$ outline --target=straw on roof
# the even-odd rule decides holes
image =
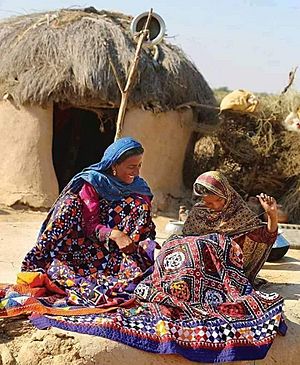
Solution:
[[[129,30],[131,17],[122,14],[105,11],[97,11],[93,8],[77,10],[61,10],[44,13],[39,13],[9,18],[0,22],[0,96],[9,95],[19,104],[30,103],[44,104],[48,101],[63,102],[77,105],[118,106],[120,102],[120,93],[113,73],[109,63],[110,56],[123,83],[128,75],[130,63],[133,59],[136,45]],[[162,42],[159,46],[159,62],[154,61],[150,50],[143,50],[139,65],[137,82],[130,97],[131,103],[137,106],[162,110],[172,109],[181,104],[196,103],[214,104],[215,100],[212,92],[202,75],[178,47]]]

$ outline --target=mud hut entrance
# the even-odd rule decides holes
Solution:
[[[104,109],[90,110],[64,106],[59,104],[55,104],[53,114],[53,162],[57,177],[60,191],[61,191],[71,178],[85,167],[100,161],[104,151],[114,140],[117,115],[117,109]]]

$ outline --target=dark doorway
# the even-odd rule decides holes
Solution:
[[[65,107],[55,103],[53,115],[53,161],[59,185],[60,192],[73,176],[84,168],[94,163],[99,162],[106,148],[113,142],[115,134],[115,124],[117,116],[117,109],[101,109],[95,111],[70,107]]]

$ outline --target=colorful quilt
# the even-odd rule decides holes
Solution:
[[[112,306],[110,302],[100,307],[89,305],[91,306],[86,306],[70,304],[67,294],[51,281],[46,274],[35,272],[22,272],[18,274],[17,284],[0,284],[0,318],[17,316],[23,314],[29,314],[34,313],[57,315],[81,315],[95,313],[101,313],[114,310],[118,307],[116,306]],[[135,301],[134,299],[130,299],[119,304],[122,307],[131,307]]]
[[[239,245],[222,235],[215,234],[201,237],[177,237],[165,243],[155,263],[153,274],[138,285],[134,291],[139,303],[131,308],[118,308],[115,312],[108,313],[73,316],[57,316],[33,314],[30,321],[39,328],[46,328],[52,326],[64,329],[108,338],[142,350],[163,354],[180,354],[190,360],[209,363],[261,359],[265,357],[277,333],[284,335],[286,331],[286,326],[282,315],[283,299],[276,293],[267,294],[253,289],[243,272],[243,256]]]

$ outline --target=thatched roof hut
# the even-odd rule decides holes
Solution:
[[[62,10],[16,17],[0,22],[0,75],[1,91],[12,96],[14,100],[22,104],[29,102],[43,104],[49,101],[70,103],[74,105],[101,105],[111,107],[118,107],[120,102],[120,93],[113,73],[109,63],[109,57],[113,62],[124,84],[130,63],[134,56],[136,44],[129,30],[132,17],[121,14],[89,8],[85,10]],[[141,57],[138,70],[138,82],[130,97],[132,105],[148,108],[157,108],[162,111],[173,109],[179,105],[191,102],[212,103],[213,94],[203,77],[192,63],[177,46],[162,42],[159,46],[159,60],[155,62],[150,50],[145,49]]]
[[[8,171],[7,178],[3,181],[0,202],[12,204],[18,201],[34,206],[49,206],[57,194],[57,177],[60,187],[75,173],[83,167],[100,159],[104,148],[113,141],[117,111],[120,103],[120,92],[111,66],[113,62],[121,81],[125,83],[131,61],[133,60],[136,44],[129,30],[132,17],[122,14],[89,8],[77,10],[61,10],[9,18],[0,22],[0,101],[0,149],[4,151],[6,161],[2,167]],[[179,48],[163,41],[158,45],[159,57],[154,61],[151,49],[143,49],[139,64],[137,80],[132,92],[125,121],[124,135],[132,135],[140,139],[146,149],[143,173],[156,192],[173,193],[180,191],[182,180],[182,168],[184,156],[194,123],[199,121],[199,114],[188,107],[200,104],[215,104],[214,96],[203,76]],[[78,163],[73,161],[73,166],[68,166],[68,161],[78,159],[78,155],[86,157]],[[159,169],[157,165],[158,157],[161,163]],[[86,138],[82,148],[82,138]]]

